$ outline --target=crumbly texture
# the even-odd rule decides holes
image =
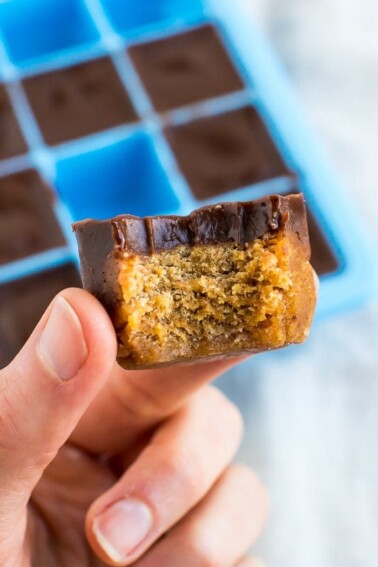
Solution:
[[[119,343],[119,358],[126,367],[148,366],[249,352],[256,352],[301,342],[307,337],[315,305],[315,291],[311,267],[295,234],[281,233],[264,237],[244,246],[229,244],[218,245],[180,246],[172,250],[147,256],[123,253],[120,259],[119,281],[124,299],[117,308],[115,319]]]

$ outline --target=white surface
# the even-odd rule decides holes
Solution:
[[[245,440],[240,458],[254,465],[271,490],[272,508],[269,527],[257,550],[270,567],[377,567],[378,560],[378,302],[364,309],[316,326],[307,344],[285,353],[257,357],[248,365],[222,380],[223,389],[242,407],[247,423]],[[378,3],[374,0],[265,0],[258,1],[246,0],[251,5],[251,12],[265,29],[279,51],[309,113],[344,178],[345,182],[368,226],[378,249],[378,53]]]

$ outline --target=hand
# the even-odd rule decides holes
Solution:
[[[111,322],[100,304],[86,292],[72,289],[61,293],[51,304],[26,345],[12,363],[0,372],[0,566],[5,567],[78,567],[112,565],[134,565],[138,567],[249,567],[258,564],[243,556],[262,530],[267,508],[265,491],[253,473],[245,467],[230,464],[240,442],[242,423],[238,411],[220,392],[206,384],[236,362],[231,361],[152,371],[126,372],[115,363],[116,345]]]

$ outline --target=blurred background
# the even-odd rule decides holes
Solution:
[[[378,301],[368,307],[314,326],[309,342],[291,352],[260,356],[221,381],[222,387],[243,409],[247,425],[241,458],[255,467],[271,490],[271,514],[269,526],[258,551],[270,567],[289,565],[293,567],[376,567],[378,559]],[[343,177],[358,212],[363,216],[374,244],[378,248],[377,173],[378,113],[378,3],[373,0],[280,0],[246,0],[252,16],[263,27],[278,51],[306,109]]]
[[[47,304],[60,288],[80,284],[75,255],[65,240],[72,244],[69,215],[50,196],[57,194],[70,204],[74,219],[101,214],[108,216],[126,211],[129,206],[141,207],[129,212],[154,214],[154,199],[176,213],[179,195],[185,208],[193,204],[189,188],[178,175],[172,153],[156,125],[160,123],[125,53],[125,39],[131,43],[140,26],[163,16],[169,19],[171,10],[180,20],[182,5],[194,18],[202,0],[87,0],[0,0],[0,34],[8,39],[8,54],[0,40],[0,82],[8,83],[7,90],[0,90],[0,265],[0,324],[0,367],[6,364],[25,340]],[[245,417],[246,433],[239,459],[253,465],[271,492],[271,513],[269,525],[256,551],[270,567],[377,567],[378,551],[378,300],[360,309],[315,324],[307,344],[277,353],[258,356],[219,380],[220,387],[239,405]],[[268,35],[340,174],[358,217],[362,218],[375,250],[378,246],[377,166],[378,130],[378,3],[373,0],[242,0],[251,16]],[[180,75],[180,64],[190,70],[208,52],[204,48],[187,56],[186,50],[168,69]],[[117,15],[114,33],[99,5]],[[232,91],[230,97],[218,97],[226,106],[246,96]],[[8,94],[22,123],[26,141],[18,130]],[[40,170],[54,191],[48,193],[35,169]],[[23,283],[23,277],[48,268],[45,274]],[[102,57],[105,50],[113,54],[92,66],[85,61]],[[68,67],[85,62],[78,73]],[[97,29],[86,11],[91,6]],[[193,111],[203,113],[206,105],[197,105]],[[162,55],[163,70],[171,55]],[[68,68],[54,76],[55,66]],[[63,236],[54,213],[66,229]],[[168,181],[160,162],[171,172]],[[38,77],[40,72],[51,73],[50,78]],[[51,117],[58,119],[58,135]],[[34,80],[39,88],[34,98]]]

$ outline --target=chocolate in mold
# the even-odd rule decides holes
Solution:
[[[20,155],[27,151],[27,146],[22,133],[8,94],[4,85],[0,85],[0,159],[5,159]]]
[[[210,25],[205,25],[193,30],[166,38],[136,45],[129,49],[129,53],[156,110],[161,112],[170,110],[208,99],[232,93],[244,89],[244,84],[229,55],[225,48],[216,28]]]
[[[311,247],[311,262],[315,271],[316,271],[319,276],[322,276],[336,272],[340,267],[339,261],[332,250],[326,238],[317,221],[308,206],[307,208],[307,214],[309,235]]]
[[[319,276],[322,276],[336,272],[341,267],[340,262],[331,247],[325,234],[321,228],[310,206],[306,202],[306,210],[308,230],[311,249],[311,256],[310,260],[314,269]],[[288,196],[290,194],[300,194],[297,186],[293,186],[292,190],[284,194],[284,196]]]
[[[56,70],[25,79],[23,83],[27,95],[45,140],[48,144],[53,145],[123,124],[137,121],[138,117],[130,99],[110,59],[102,58],[83,63],[70,67]]]
[[[53,195],[36,170],[27,170],[0,178],[0,265],[20,259],[34,254],[65,245],[65,240],[53,211]]]
[[[81,282],[77,270],[73,264],[68,264],[58,268],[42,272],[32,276],[0,285],[0,368],[6,366],[16,355],[26,342],[42,315],[56,294],[67,287],[81,287]]]
[[[251,106],[247,106],[240,109],[195,120],[191,122],[176,126],[170,126],[165,129],[165,134],[174,152],[181,170],[186,178],[195,197],[200,200],[204,200],[240,188],[278,177],[292,174],[275,145],[262,119],[256,109]]]

